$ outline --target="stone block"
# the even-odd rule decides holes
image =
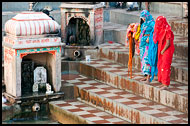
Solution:
[[[62,91],[60,92],[64,92],[64,100],[69,100],[74,99],[75,94],[74,96],[75,92],[74,91],[74,85],[69,83],[66,83],[62,82],[62,85],[60,90]]]
[[[104,39],[103,37],[104,42],[113,41],[114,41],[113,38],[113,30],[105,30],[107,29],[103,30],[104,37],[103,35]]]
[[[109,22],[110,20],[110,11],[105,9],[104,8],[103,15],[104,22]]]
[[[62,109],[59,107],[55,105],[50,102],[49,107],[51,115],[51,116],[59,122],[65,124],[89,124],[90,122],[85,120],[79,116],[75,115],[74,113],[70,112],[67,111]]]
[[[182,94],[181,89],[177,89],[173,91],[170,91],[170,89],[166,90],[158,90],[158,87],[152,85],[160,85],[159,82],[155,81],[151,82],[150,84],[146,84],[139,81],[142,75],[141,76],[140,71],[133,71],[133,76],[135,76],[134,79],[127,76],[127,71],[125,75],[126,76],[121,75],[118,73],[113,72],[113,73],[110,71],[105,69],[97,68],[91,64],[87,64],[83,62],[80,65],[80,73],[90,78],[95,79],[96,79],[107,84],[116,88],[117,88],[128,91],[141,96],[150,100],[163,104],[163,105],[171,107],[177,110],[182,112],[187,113],[188,108],[187,103],[188,103],[188,99],[185,95],[184,97],[186,91],[182,92],[184,93],[184,95],[180,95]],[[187,85],[176,82],[171,81],[172,84],[171,85],[172,87],[170,88],[174,88],[176,86],[172,86],[174,83],[174,85],[178,85],[184,88],[187,88]],[[162,94],[164,94],[164,97],[160,95],[155,95],[159,93]],[[105,62],[109,63],[111,62],[108,62],[104,60]],[[176,98],[177,96],[177,100]]]
[[[128,52],[128,48],[126,48],[122,45],[117,46],[118,48],[122,48],[121,51],[119,51],[120,49],[115,48],[115,46],[110,45],[107,45],[103,46],[99,46],[100,49],[99,50],[100,59],[110,60],[108,61],[112,62],[117,63],[122,65],[123,66],[127,67],[128,65],[128,59],[129,57]],[[188,76],[187,78],[188,72],[187,68],[188,68],[187,62],[188,64],[187,60],[181,60],[178,58],[174,58],[171,65],[171,77],[170,75],[171,80],[177,81],[185,84],[189,84],[187,82]],[[132,61],[132,67],[138,70],[142,69],[141,68],[141,61],[140,56],[139,56],[135,54]],[[181,73],[177,72],[180,70],[181,70]],[[183,74],[183,79],[182,77]],[[123,58],[124,57],[126,58]]]
[[[91,59],[95,59],[98,58],[99,60],[99,56],[98,49],[96,50],[87,50],[85,51],[85,55],[90,55],[91,57]]]

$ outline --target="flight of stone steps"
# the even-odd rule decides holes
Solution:
[[[171,90],[161,90],[158,88],[159,84],[155,79],[151,84],[145,84],[139,81],[143,77],[138,70],[133,69],[133,79],[128,78],[128,71],[127,67],[122,66],[117,63],[113,63],[109,61],[101,59],[92,59],[91,63],[86,63],[86,61],[80,61],[79,74],[62,74],[62,85],[67,84],[72,84],[74,87],[74,92],[76,100],[72,101],[77,103],[72,104],[72,102],[66,101],[58,101],[50,103],[50,108],[51,114],[55,116],[60,122],[66,117],[70,118],[81,123],[94,123],[98,124],[105,123],[117,123],[117,119],[121,119],[126,123],[145,124],[143,123],[150,124],[157,123],[161,124],[165,124],[169,123],[174,124],[188,123],[188,115],[187,111],[188,107],[187,95],[184,95],[185,91],[187,94],[187,85],[182,85],[174,81],[171,82]],[[107,116],[115,116],[115,122],[108,122]],[[87,106],[91,108],[91,110],[85,109]],[[98,110],[94,111],[91,111],[92,108]],[[58,117],[61,115],[65,116],[62,118]],[[107,115],[105,118],[105,113]],[[80,106],[76,106],[76,104]]]
[[[180,32],[179,27],[174,30],[175,38],[175,52],[171,67],[171,85],[169,89],[165,90],[161,90],[157,87],[161,84],[157,80],[157,76],[150,84],[146,84],[139,81],[143,77],[140,71],[140,56],[135,55],[133,59],[133,69],[132,80],[128,75],[128,70],[127,66],[128,62],[128,48],[124,47],[127,24],[121,22],[113,21],[114,17],[112,15],[119,13],[120,17],[119,19],[115,17],[118,21],[125,17],[130,17],[130,20],[134,22],[138,20],[138,12],[129,12],[132,14],[121,13],[119,9],[111,12],[110,17],[110,22],[104,22],[104,44],[99,45],[99,49],[91,51],[86,51],[86,55],[90,54],[92,58],[90,64],[83,61],[77,63],[77,72],[64,73],[62,67],[62,87],[68,85],[75,88],[69,93],[74,95],[74,100],[64,100],[51,102],[49,103],[51,115],[61,123],[69,123],[112,124],[143,124],[168,123],[175,124],[188,123],[188,49],[188,30],[183,30],[186,32]],[[108,41],[114,41],[111,45]],[[71,69],[76,68],[76,66],[72,68]]]
[[[106,112],[107,116],[115,116],[115,120],[120,119],[127,122],[125,123],[140,124],[168,123],[175,124],[188,123],[188,52],[188,30],[179,30],[179,27],[175,29],[175,25],[172,26],[175,37],[174,43],[176,47],[171,67],[171,83],[169,89],[162,90],[157,86],[161,85],[157,80],[157,75],[149,85],[139,81],[143,77],[140,70],[140,56],[135,55],[133,59],[133,70],[132,79],[128,75],[128,70],[127,66],[128,62],[128,53],[129,49],[124,47],[127,26],[120,22],[121,18],[130,17],[132,22],[136,20],[139,12],[131,12],[131,15],[120,12],[120,10],[115,10],[109,14],[113,15],[117,12],[116,16],[122,17],[120,18],[115,18],[115,22],[112,15],[110,18],[111,22],[104,22],[104,43],[101,44],[97,50],[86,51],[86,55],[91,55],[91,62],[87,64],[84,60],[79,63],[77,68],[78,74],[68,73],[62,74],[62,85],[70,85],[74,86],[74,95],[76,104],[82,104],[79,108],[74,105],[71,105],[73,107],[67,107],[73,102],[59,101],[59,105],[55,105],[58,103],[50,103],[50,106],[62,108],[63,114],[75,120],[86,120],[87,123],[94,123],[98,124],[105,123],[109,123],[104,116],[100,114]],[[84,109],[87,105],[94,109],[98,109],[97,114]],[[55,110],[51,113],[56,116]],[[112,41],[114,43],[109,43],[108,41]],[[175,20],[172,24],[176,24]],[[128,23],[133,23],[128,20]],[[154,17],[159,16],[155,14]],[[186,31],[184,32],[177,32],[179,31]],[[189,25],[186,22],[185,25]],[[115,123],[119,123],[116,120]]]

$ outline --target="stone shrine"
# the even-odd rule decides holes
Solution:
[[[60,27],[57,22],[53,20],[45,14],[41,12],[35,12],[29,11],[31,12],[22,12],[6,22],[5,27],[6,36],[3,38],[4,56],[4,74],[6,89],[6,93],[16,98],[23,96],[23,91],[26,86],[26,92],[32,92],[32,88],[33,84],[37,81],[50,83],[52,85],[52,89],[56,92],[60,92],[61,82],[61,39],[58,34]],[[33,77],[33,70],[38,66],[44,66],[47,68],[48,74],[41,79]],[[30,78],[29,80],[25,78]],[[40,70],[44,71],[43,69]],[[41,75],[45,76],[44,74]]]
[[[103,25],[103,6],[101,3],[95,2],[63,2],[60,7],[61,9],[61,37],[63,42],[81,46],[98,45],[102,42],[103,42],[103,29],[102,31]]]

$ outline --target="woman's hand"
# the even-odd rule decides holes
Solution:
[[[163,55],[166,50],[167,50],[170,45],[170,40],[168,40],[167,39],[166,44],[164,48],[161,52],[161,55]]]
[[[162,50],[161,53],[162,56],[164,54],[164,50]]]
[[[149,36],[146,40],[147,43],[149,43]]]

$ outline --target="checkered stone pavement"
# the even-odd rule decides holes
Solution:
[[[61,108],[62,109],[72,113],[78,116],[80,116],[80,118],[82,118],[88,121],[89,122],[97,124],[128,124],[130,123],[124,120],[114,116],[110,114],[96,108],[86,104],[77,100],[73,100],[65,101],[61,100],[59,101],[54,101],[50,102],[50,104],[55,105]]]
[[[82,87],[79,87],[79,89],[82,89],[86,91],[86,92],[93,93],[94,97],[95,95],[98,97],[102,99],[106,99],[109,101],[113,101],[118,104],[120,104],[122,105],[143,113],[143,114],[150,115],[153,117],[158,118],[163,121],[165,121],[169,123],[179,123],[177,124],[186,123],[184,124],[188,123],[188,115],[182,112],[177,111],[174,109],[158,103],[152,101],[144,98],[140,96],[138,96],[127,91],[126,91],[116,88],[113,87],[97,81],[92,80],[84,76],[78,75],[72,75],[75,76],[76,81],[72,81],[75,83],[71,83],[78,87],[78,84],[76,83],[80,83],[80,86],[83,85],[90,85],[84,88]],[[66,75],[62,75],[62,80],[63,78],[66,81],[70,79],[66,77],[68,76]]]
[[[94,59],[92,59],[91,63],[89,63],[86,65],[94,67],[98,69],[102,69],[100,70],[108,72],[121,76],[129,77],[128,76],[128,70],[126,67],[124,70],[122,66],[115,63],[110,63],[110,62],[99,59],[98,60]],[[182,96],[188,97],[188,85],[178,82],[174,81],[171,81],[170,86],[167,90],[166,88],[167,91],[172,92],[178,94]],[[137,70],[133,68],[133,72],[132,74],[133,78],[131,79],[138,81],[143,78],[143,77],[140,71]],[[150,84],[150,85],[158,88],[161,84],[157,81],[156,80],[158,79],[154,79]],[[80,62],[86,64],[85,60]]]
[[[127,46],[127,49],[124,45],[117,43],[110,44],[108,43],[104,43],[100,45],[99,46],[99,47],[101,51],[99,52],[100,54],[100,58],[106,59],[112,62],[118,63],[123,65],[127,67],[128,57],[129,48]],[[188,60],[183,60],[174,56],[172,61],[171,68],[172,73],[171,74],[171,79],[172,79],[179,82],[186,84],[188,84]],[[136,55],[134,55],[133,60],[133,67],[140,69],[139,67],[140,65],[140,57]],[[123,59],[122,60],[120,56],[119,58],[119,54],[124,54],[124,57],[127,56],[127,58]],[[110,55],[111,54],[113,55]]]
[[[112,50],[117,52],[117,51],[121,52],[125,52],[128,53],[129,47],[126,48],[124,45],[117,43],[110,44],[108,43],[104,43],[100,45],[99,44],[99,48],[103,48],[112,49]],[[188,68],[188,61],[186,60],[180,60],[177,58],[173,58],[172,63],[172,65],[177,66],[177,67],[180,66],[184,67],[184,69]]]
[[[162,90],[158,87],[162,84],[157,81],[157,76],[155,76],[154,80],[149,84],[139,81],[144,77],[138,69],[133,68],[132,79],[128,76],[128,70],[127,68],[116,63],[113,63],[109,61],[101,59],[92,59],[90,63],[86,63],[85,61],[81,61],[80,69],[80,73],[86,76],[93,78],[95,78],[111,86],[121,89],[126,90],[139,95],[150,100],[152,100],[159,103],[175,109],[182,112],[187,113],[188,113],[188,85],[186,84],[171,80],[170,83],[171,83],[168,89]],[[93,72],[87,72],[87,73],[84,71],[95,71]],[[97,67],[93,65],[98,65],[98,67]]]

